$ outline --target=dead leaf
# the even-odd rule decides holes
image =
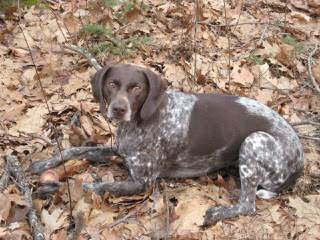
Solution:
[[[262,65],[256,65],[252,67],[252,72],[254,76],[258,83],[259,88],[260,87],[268,88],[289,89],[293,89],[298,86],[297,81],[295,80],[291,80],[285,76],[281,76],[280,78],[273,77],[269,69],[269,65],[266,63]]]
[[[308,228],[315,226],[315,225],[320,226],[320,207],[319,209],[320,201],[320,196],[318,195],[308,195],[310,196],[305,196],[306,200],[310,201],[308,202],[303,201],[300,197],[293,198],[295,197],[289,197],[289,201],[288,205],[296,209],[295,215],[296,214],[298,218],[297,221],[297,225],[302,225]]]
[[[312,72],[314,77],[316,81],[320,84],[320,64],[317,64],[312,67]]]
[[[45,225],[47,232],[52,233],[52,232],[61,228],[62,228],[64,223],[67,218],[67,212],[61,208],[56,207],[56,208],[53,209],[51,213],[49,213],[49,211],[45,209],[42,210],[41,215],[41,220]]]
[[[263,89],[261,90],[257,90],[254,96],[255,99],[260,102],[266,105],[269,105],[272,101],[273,94],[273,90],[267,89]]]
[[[215,44],[217,44],[215,45],[221,49],[228,49],[228,38],[226,37],[222,37],[220,36],[217,40]]]
[[[9,215],[11,206],[11,202],[9,198],[3,193],[0,193],[0,200],[1,204],[0,209],[0,222],[6,222],[7,219]]]
[[[132,10],[125,13],[125,17],[127,18],[128,22],[132,22],[140,19],[141,17],[140,13],[140,9],[139,9],[135,7]]]
[[[164,72],[165,74],[165,78],[167,78],[174,88],[178,88],[182,87],[183,83],[185,79],[186,78],[185,73],[181,67],[176,65],[171,64],[167,64],[166,63]]]
[[[283,215],[279,212],[280,208],[280,205],[275,205],[270,208],[269,209],[271,215],[273,220],[276,224],[281,224],[283,220]]]
[[[252,85],[254,78],[254,77],[249,70],[244,64],[242,67],[240,62],[236,62],[238,63],[234,63],[232,73],[231,71],[231,75],[230,75],[233,83],[238,83],[242,85],[242,86],[249,87]]]
[[[18,120],[16,120],[17,124],[11,128],[9,129],[8,133],[15,136],[19,136],[19,131],[29,133],[41,133],[41,131],[42,127],[45,122],[44,116],[48,113],[48,109],[47,109],[45,104],[40,104],[36,106],[28,109],[26,114]]]
[[[280,51],[276,57],[277,60],[281,63],[288,67],[291,67],[295,65],[294,60],[294,47],[290,45],[286,44],[282,44],[280,47]]]

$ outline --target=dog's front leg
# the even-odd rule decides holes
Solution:
[[[130,195],[139,194],[143,192],[150,186],[154,183],[159,175],[160,170],[159,161],[154,161],[154,159],[150,159],[149,155],[138,152],[125,157],[124,160],[126,166],[129,171],[129,176],[128,180],[119,182],[107,183],[103,182],[97,183],[83,183],[83,188],[86,190],[92,190],[101,195],[107,192],[117,196]]]
[[[116,156],[117,152],[113,148],[109,146],[98,146],[96,147],[75,147],[64,150],[60,153],[59,152],[55,155],[45,160],[33,162],[30,166],[29,170],[33,173],[39,174],[45,171],[45,170],[53,168],[58,166],[69,160],[76,159],[86,159],[91,162],[101,162],[106,163],[106,157]]]
[[[106,191],[116,196],[132,195],[141,193],[145,191],[148,186],[147,184],[139,182],[140,181],[120,181],[122,182],[104,183],[106,182],[90,183],[83,183],[82,185],[85,191],[86,190],[91,190],[95,192],[99,195],[103,195]]]

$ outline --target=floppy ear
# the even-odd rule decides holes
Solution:
[[[109,65],[102,68],[95,73],[91,79],[91,84],[94,98],[99,102],[100,111],[102,115],[106,118],[107,115],[105,97],[104,99],[103,92],[103,87],[106,75],[109,70],[110,70],[111,66],[112,65]]]
[[[148,94],[146,99],[141,109],[140,113],[140,117],[145,120],[151,117],[156,111],[164,99],[165,93],[166,88],[167,90],[167,85],[166,81],[162,80],[159,76],[152,71],[147,69],[143,69],[143,73],[148,82],[149,88]]]

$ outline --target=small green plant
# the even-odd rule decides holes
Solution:
[[[248,61],[254,64],[255,65],[263,65],[264,63],[264,59],[261,57],[257,55],[255,55],[252,53],[246,58],[247,60]]]
[[[126,12],[127,13],[135,9],[136,8],[140,8],[140,10],[144,10],[146,7],[146,5],[140,0],[103,0],[101,1],[105,4],[104,5],[116,11],[113,14],[117,19],[121,21],[125,21],[126,17],[125,19]]]
[[[103,0],[103,2],[107,7],[114,8],[117,6],[119,6],[117,5],[121,2],[118,0]]]
[[[288,35],[286,35],[286,36],[282,38],[282,42],[283,42],[289,45],[293,46],[296,54],[299,54],[303,52],[304,48],[303,44],[299,42],[294,38]]]
[[[17,1],[15,0],[6,0],[4,1],[0,0],[0,12],[3,11],[3,12],[7,10],[6,9],[14,5],[17,5]],[[22,7],[31,7],[32,5],[36,5],[40,3],[40,1],[38,0],[21,0],[20,3]]]
[[[121,37],[118,35],[113,33],[111,29],[104,27],[106,26],[95,24],[88,24],[83,26],[79,33],[80,37],[86,36],[88,40],[92,43],[90,50],[92,53],[97,54],[107,52],[113,55],[123,56],[127,56],[132,54],[143,44],[148,44],[152,40],[148,37],[142,36],[137,36]],[[144,6],[140,0],[101,0],[105,5],[105,6],[113,9],[112,13],[114,18],[119,22],[126,21],[125,14],[135,9],[139,3],[139,8],[144,8]]]
[[[100,37],[104,35],[111,35],[112,33],[111,29],[109,29],[101,25],[95,24],[87,24],[86,26],[85,24],[80,32],[83,34],[87,34],[96,37]]]
[[[23,0],[22,2],[24,6],[31,7],[33,5],[35,5],[39,3],[39,0]]]
[[[150,38],[146,37],[132,37],[125,39],[121,39],[113,37],[110,39],[113,41],[109,42],[97,43],[90,49],[92,53],[96,54],[104,52],[108,52],[114,55],[123,56],[127,56],[132,54],[139,48],[141,44],[148,44],[151,40]]]

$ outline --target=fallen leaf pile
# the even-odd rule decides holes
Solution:
[[[180,1],[155,0],[139,1],[80,0],[76,1],[44,1],[30,7],[13,6],[5,10],[0,10],[0,156],[17,155],[28,176],[30,187],[36,189],[39,184],[39,177],[30,175],[28,168],[31,162],[45,159],[58,152],[56,138],[60,141],[64,149],[74,146],[88,146],[112,143],[115,128],[102,117],[90,90],[90,78],[96,70],[83,55],[69,50],[66,46],[74,44],[92,53],[101,65],[113,62],[126,62],[144,65],[158,73],[169,82],[169,88],[187,92],[208,92],[231,94],[252,97],[277,111],[295,127],[301,137],[305,151],[306,165],[304,174],[294,189],[268,201],[257,200],[257,213],[252,216],[242,216],[226,220],[206,229],[201,228],[204,213],[211,205],[228,205],[236,203],[237,179],[224,171],[210,178],[160,181],[151,192],[141,195],[117,198],[108,194],[100,196],[82,191],[81,183],[99,179],[110,182],[126,179],[127,173],[119,159],[111,159],[109,164],[92,165],[82,160],[74,160],[66,163],[66,172],[62,166],[54,169],[60,180],[61,186],[58,192],[48,199],[34,199],[33,203],[43,227],[46,239],[67,239],[69,220],[69,197],[65,179],[69,178],[71,201],[78,239],[187,239],[320,239],[320,144],[320,96],[310,79],[310,72],[318,85],[320,85],[320,50],[316,50],[310,61],[310,54],[320,42],[320,2],[315,0],[271,1],[232,1],[214,0]],[[32,239],[31,229],[26,220],[29,207],[15,183],[11,182],[0,192],[0,239]],[[5,174],[5,161],[0,161],[0,175]],[[29,46],[34,58],[30,58]]]

